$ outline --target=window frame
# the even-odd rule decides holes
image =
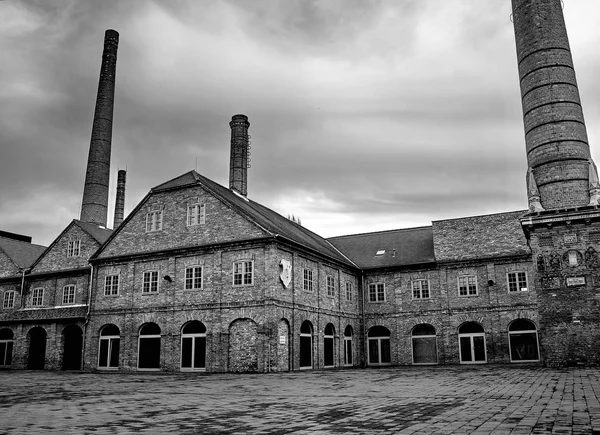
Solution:
[[[66,254],[67,258],[79,257],[81,253],[81,239],[77,239],[75,240],[68,240],[67,245],[67,252]]]
[[[146,217],[146,224],[145,229],[146,229],[145,233],[150,233],[162,231],[163,227],[163,210],[155,210],[147,212]]]
[[[314,277],[313,270],[309,268],[304,268],[303,271],[303,285],[302,287],[304,291],[313,292],[314,290]]]
[[[4,292],[3,301],[3,306],[2,304],[3,309],[13,309],[15,305],[16,294],[16,290],[8,290]]]
[[[62,305],[70,305],[75,304],[76,292],[76,285],[74,284],[68,284],[63,287]],[[71,298],[72,295],[72,301],[70,303],[69,301]],[[69,294],[65,293],[69,290]],[[65,298],[67,298],[67,301],[65,301]],[[71,293],[72,290],[72,294]]]
[[[369,299],[369,303],[382,303],[386,301],[385,283],[379,282],[374,283],[369,283],[368,285]],[[372,292],[372,288],[376,289]],[[375,297],[373,300],[373,294]],[[380,295],[382,297],[380,300]],[[381,292],[380,290],[381,287]]]
[[[143,275],[142,290],[142,294],[155,294],[159,292],[158,270],[148,270],[144,271]],[[152,291],[152,287],[154,275],[155,273],[155,284],[156,290]],[[148,281],[145,277],[149,276]],[[145,289],[148,288],[148,290]]]
[[[345,283],[346,299],[348,302],[352,302],[353,300],[353,287],[351,282],[347,281]]]
[[[254,260],[243,259],[245,260],[237,260],[233,262],[232,269],[232,283],[233,287],[254,286]],[[236,271],[236,267],[239,265],[242,265],[242,269],[240,272]],[[236,284],[236,276],[240,276],[240,282]],[[245,282],[248,274],[250,275],[250,282]],[[245,268],[250,263],[250,272]]]
[[[195,265],[191,266],[185,267],[184,286],[184,290],[199,290],[203,289],[203,284],[204,274],[202,265]],[[200,276],[199,278],[200,282],[200,286],[198,287],[195,286],[196,281],[198,278],[195,273],[198,268],[200,271]],[[188,278],[188,270],[192,270],[192,277]],[[188,287],[188,282],[190,282],[192,286]]]
[[[465,275],[461,275],[457,276],[457,281],[458,297],[474,297],[479,296],[478,288],[477,275],[473,274],[467,274]],[[461,279],[466,279],[466,294],[461,294]],[[471,288],[470,290],[471,285],[470,281],[471,277],[473,279],[475,288],[475,293],[471,293]]]
[[[206,207],[204,203],[195,203],[187,205],[187,214],[186,223],[188,227],[195,226],[204,225],[206,221]]]
[[[40,307],[44,305],[44,288],[34,288],[32,291],[32,300],[31,306],[34,307]],[[35,303],[38,301],[39,299],[39,303]]]
[[[118,296],[120,292],[120,277],[118,273],[116,274],[107,274],[105,277],[104,296]],[[115,288],[115,278],[116,280],[116,290]],[[109,279],[111,282],[109,285]],[[107,294],[107,289],[109,290]]]
[[[512,294],[524,292],[529,291],[528,282],[528,277],[526,271],[518,270],[520,271],[511,271],[506,273],[507,287],[509,293]],[[523,274],[525,279],[524,280],[525,285],[524,289],[519,285],[523,282],[519,279],[519,274]],[[510,278],[512,274],[515,277],[515,281],[511,283]],[[514,286],[514,291],[510,288]]]
[[[430,279],[416,279],[411,281],[412,297],[413,300],[431,299],[431,294]],[[423,291],[427,291],[427,296],[423,296]],[[426,289],[423,289],[423,283],[426,283]],[[419,284],[417,289],[415,288],[415,284]],[[415,291],[419,292],[417,297]]]
[[[327,275],[326,278],[326,293],[328,297],[335,297],[335,279],[332,275]]]

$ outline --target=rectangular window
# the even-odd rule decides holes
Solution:
[[[36,307],[37,306],[42,306],[43,304],[43,299],[44,289],[42,288],[35,288],[37,289],[33,289],[32,296],[32,306]]]
[[[508,278],[508,284],[509,292],[513,292],[526,291],[528,290],[527,281],[527,277],[526,272],[511,272],[507,274]]]
[[[424,279],[422,280],[416,280],[412,281],[412,285],[413,299],[426,299],[430,298],[429,284],[429,280]]]
[[[6,309],[14,308],[15,296],[16,291],[7,291],[4,293],[3,304],[3,308]]]
[[[190,226],[197,225],[201,225],[205,224],[205,204],[194,204],[189,206],[188,205],[187,214],[187,225]]]
[[[65,305],[70,304],[74,304],[75,302],[75,298],[76,286],[74,285],[68,285],[63,288],[63,295],[62,304]]]
[[[311,269],[307,269],[305,268],[303,272],[303,289],[307,291],[313,291],[313,273]]]
[[[327,285],[327,296],[335,296],[335,281],[334,277],[330,276],[328,276],[326,277]]]
[[[158,292],[158,271],[145,271],[143,277],[143,293],[153,293]]]
[[[153,232],[162,230],[162,211],[156,211],[147,213],[146,220],[146,232]]]
[[[81,241],[79,240],[70,240],[69,242],[68,240],[67,253],[67,257],[78,257],[80,254],[80,249]]]
[[[119,285],[119,275],[114,274],[116,275],[109,275],[105,277],[105,287],[104,292],[105,296],[113,296],[118,295]]]
[[[472,275],[462,276],[458,277],[459,296],[472,296],[477,295],[477,283],[476,276]]]
[[[237,286],[246,285],[253,285],[253,261],[238,261],[234,263],[233,285]]]
[[[385,291],[384,284],[382,283],[375,283],[373,284],[369,284],[369,301],[372,302],[381,302],[385,301]]]
[[[192,267],[186,268],[185,285],[185,289],[187,290],[202,289],[202,266],[194,266]]]
[[[348,301],[352,301],[353,299],[353,292],[352,283],[348,282],[345,283],[346,295],[346,300]]]

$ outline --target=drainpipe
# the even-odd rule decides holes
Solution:
[[[87,331],[91,309],[91,297],[92,293],[93,273],[93,266],[90,262],[90,279],[88,289],[88,308],[86,314],[83,333],[82,342],[82,346],[81,361],[80,365],[82,370],[84,369],[84,362],[85,350]]]
[[[361,282],[362,304],[362,331],[363,337],[362,344],[363,350],[362,354],[363,358],[363,363],[362,361],[363,368],[367,368],[367,349],[366,345],[367,341],[366,333],[365,316],[365,282],[364,271],[361,270]]]

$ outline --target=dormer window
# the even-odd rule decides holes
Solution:
[[[201,225],[205,224],[205,204],[194,204],[188,206],[187,213],[187,226]]]
[[[68,241],[67,252],[67,257],[78,257],[80,254],[81,240],[77,239],[79,240],[70,240]]]

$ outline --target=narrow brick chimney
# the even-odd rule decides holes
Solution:
[[[246,115],[238,114],[233,116],[229,124],[231,129],[231,144],[230,165],[229,188],[247,197],[247,172],[249,164],[249,140],[248,129],[250,124]]]
[[[114,214],[113,229],[116,229],[122,222],[124,218],[125,193],[126,177],[126,170],[119,170],[117,180],[117,187],[115,205]]]
[[[107,30],[105,34],[104,45],[97,97],[90,144],[84,188],[80,220],[97,224],[103,226],[107,225],[111,146],[113,111],[117,53],[119,34],[114,30]]]
[[[528,163],[538,188],[543,210],[584,206],[589,204],[588,178],[590,154],[585,124],[560,0],[512,0],[513,16],[522,102]]]

